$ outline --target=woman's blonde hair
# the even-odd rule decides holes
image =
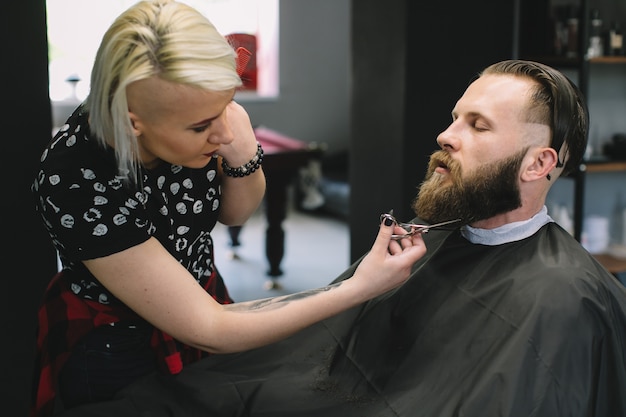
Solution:
[[[171,0],[148,0],[138,2],[120,15],[105,33],[97,52],[91,75],[90,92],[84,104],[85,110],[89,113],[91,134],[104,146],[108,145],[114,148],[120,174],[132,182],[137,182],[139,170],[138,143],[131,126],[128,110],[126,87],[133,82],[156,76],[168,81],[197,87],[205,90],[220,92],[234,89],[242,84],[236,70],[236,54],[233,48],[209,20],[196,10],[187,5]]]

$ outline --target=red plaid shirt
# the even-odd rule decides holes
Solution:
[[[30,416],[35,417],[49,416],[53,414],[57,388],[58,376],[76,343],[97,327],[128,320],[144,320],[123,304],[109,305],[81,298],[74,294],[60,271],[51,281],[45,293],[44,299],[38,313],[37,351],[34,374],[32,400]],[[178,374],[185,365],[196,361],[209,354],[176,341],[168,334],[154,328],[151,344],[156,353],[159,367],[163,371],[172,374]],[[233,302],[221,280],[215,271],[207,281],[205,288],[220,304],[228,304]]]

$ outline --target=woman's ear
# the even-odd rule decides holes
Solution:
[[[558,177],[558,173],[554,171],[558,161],[558,154],[553,148],[547,147],[542,147],[534,150],[530,156],[532,157],[532,162],[526,167],[522,173],[522,181],[534,181],[546,177],[550,178],[553,177]]]
[[[133,134],[137,137],[141,136],[142,133],[141,128],[142,124],[139,118],[136,114],[129,110],[128,115],[129,115],[130,123],[132,128]]]

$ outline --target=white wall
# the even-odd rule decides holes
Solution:
[[[348,149],[350,134],[350,79],[351,45],[350,40],[351,0],[280,0],[280,95],[276,100],[266,101],[254,101],[244,103],[251,117],[253,124],[261,124],[307,142],[322,142],[328,145],[328,154]]]
[[[241,102],[249,112],[253,125],[263,125],[306,142],[326,143],[329,154],[348,149],[350,133],[350,20],[351,0],[280,0],[279,45],[280,96],[274,99],[242,99]],[[74,108],[77,102],[56,102],[53,107],[54,125],[59,126]]]

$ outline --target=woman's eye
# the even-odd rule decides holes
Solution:
[[[209,126],[207,125],[203,125],[205,126],[200,126],[192,128],[193,131],[197,133],[201,133],[207,130]]]

